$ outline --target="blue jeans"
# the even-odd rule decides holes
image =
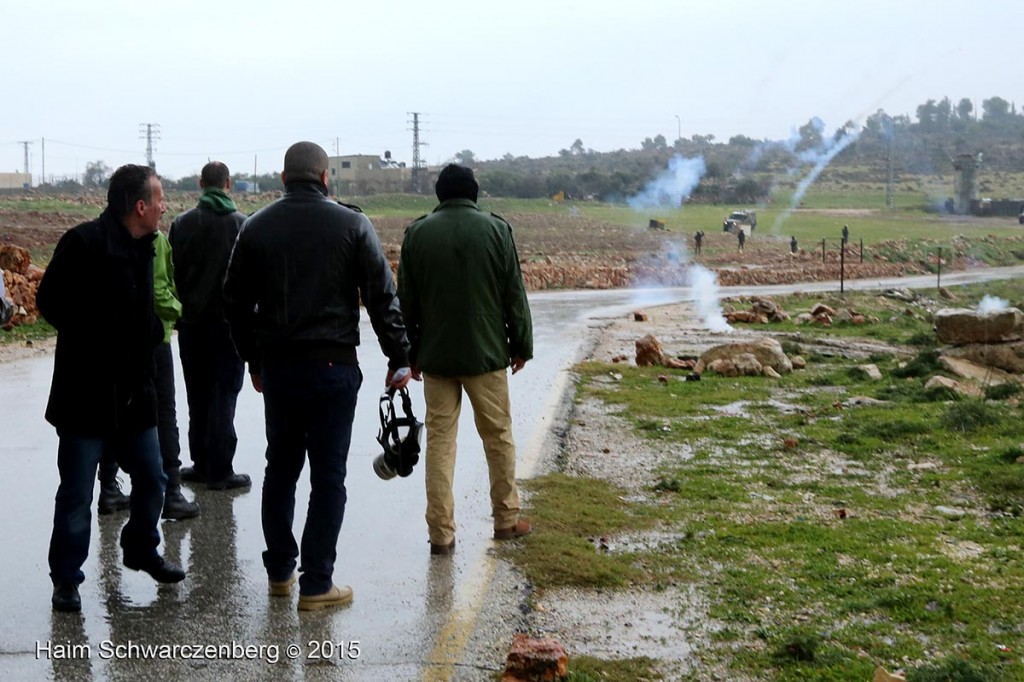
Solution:
[[[321,594],[331,590],[338,537],[342,525],[346,500],[345,478],[355,408],[362,375],[357,365],[345,365],[313,360],[270,361],[264,363],[261,373],[268,443],[262,501],[262,523],[267,548],[262,556],[269,580],[285,581],[296,568],[296,556],[301,558],[300,594],[307,595]],[[301,557],[292,529],[297,481],[309,454],[311,491],[301,543]]]
[[[55,500],[54,522],[49,551],[50,576],[53,582],[79,584],[85,579],[81,568],[88,554],[91,526],[91,508],[98,464],[106,452],[112,452],[117,462],[131,478],[130,517],[122,531],[120,543],[125,556],[143,562],[157,555],[160,538],[158,528],[167,478],[163,470],[157,430],[154,426],[139,433],[122,434],[106,439],[59,433],[57,461],[60,481]]]
[[[181,323],[179,327],[178,341],[189,411],[188,439],[191,458],[195,469],[212,481],[222,480],[234,473],[233,464],[238,439],[234,426],[237,398],[244,381],[244,363],[239,358],[231,341],[227,324]]]

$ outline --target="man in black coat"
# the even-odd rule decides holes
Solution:
[[[157,432],[156,401],[153,379],[153,350],[163,339],[163,329],[153,309],[153,240],[165,208],[160,180],[149,166],[125,165],[110,178],[106,209],[98,219],[70,229],[60,240],[37,292],[37,305],[44,318],[57,329],[54,371],[45,419],[56,427],[59,438],[57,461],[60,481],[55,500],[54,523],[49,552],[50,577],[54,585],[52,607],[60,612],[81,610],[78,586],[85,578],[81,568],[86,560],[90,538],[92,498],[98,463],[105,452],[112,452],[121,468],[131,477],[130,518],[120,533],[125,567],[146,572],[159,582],[174,583],[186,577],[183,569],[168,562],[156,551],[160,541],[158,527],[166,484]]]
[[[251,485],[250,476],[233,470],[237,439],[234,423],[237,398],[243,384],[244,364],[235,351],[225,317],[222,287],[232,249],[245,217],[227,193],[231,186],[229,168],[223,163],[214,161],[204,165],[199,182],[203,191],[196,207],[178,216],[172,223],[169,233],[173,259],[175,284],[182,304],[182,316],[178,323],[179,348],[189,407],[188,442],[193,466],[181,469],[181,480],[194,483],[206,483],[208,488],[216,490],[246,488]]]

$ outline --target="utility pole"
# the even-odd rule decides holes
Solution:
[[[41,138],[41,176],[40,183],[36,184],[46,184],[45,167],[45,138]]]
[[[407,112],[412,116],[413,146],[413,150],[411,178],[413,191],[417,193],[422,193],[425,180],[426,170],[426,166],[421,157],[420,148],[428,145],[420,139],[420,112]]]
[[[146,139],[146,151],[147,163],[149,167],[155,170],[156,166],[153,157],[154,148],[153,143],[154,139],[159,139],[159,124],[155,123],[142,123],[140,126],[140,139]]]
[[[23,145],[24,149],[24,162],[23,173],[28,174],[30,173],[29,166],[30,157],[29,152],[29,146],[35,143],[32,141],[20,141],[17,143]]]
[[[886,124],[887,152],[887,173],[886,204],[887,208],[894,209],[894,174],[893,151],[893,144],[895,132],[895,126],[892,118],[887,115],[883,119]]]

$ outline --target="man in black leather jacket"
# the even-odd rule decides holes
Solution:
[[[229,168],[223,163],[214,160],[203,167],[199,180],[203,191],[196,207],[180,215],[173,221],[168,235],[172,248],[175,285],[182,303],[182,316],[177,325],[179,349],[189,408],[188,442],[193,466],[181,468],[181,479],[193,483],[206,483],[210,489],[231,489],[251,486],[249,475],[234,472],[233,464],[237,443],[234,421],[237,400],[244,378],[244,365],[232,345],[224,312],[222,289],[230,255],[241,226],[246,218],[227,193],[231,186]]]
[[[310,610],[351,603],[353,590],[332,583],[337,541],[344,515],[346,466],[357,394],[363,378],[357,363],[359,303],[363,301],[382,349],[389,360],[386,384],[402,388],[408,381],[407,363],[409,346],[396,295],[393,275],[371,222],[356,208],[339,204],[327,198],[327,154],[312,142],[298,142],[286,151],[282,178],[287,190],[282,198],[252,215],[244,224],[233,250],[224,287],[226,316],[240,357],[248,364],[253,387],[264,396],[268,446],[262,503],[263,529],[267,548],[263,555],[271,596],[288,596],[295,581],[296,556],[301,558],[299,610]],[[309,453],[311,492],[300,553],[292,531],[296,482]]]

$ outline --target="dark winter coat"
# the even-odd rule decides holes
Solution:
[[[110,437],[116,433],[137,432],[156,426],[156,402],[153,384],[153,350],[163,340],[163,328],[154,311],[153,264],[155,233],[135,240],[109,209],[96,220],[72,228],[60,239],[37,291],[37,305],[44,318],[57,330],[54,370],[45,418],[62,433],[87,437]]]

